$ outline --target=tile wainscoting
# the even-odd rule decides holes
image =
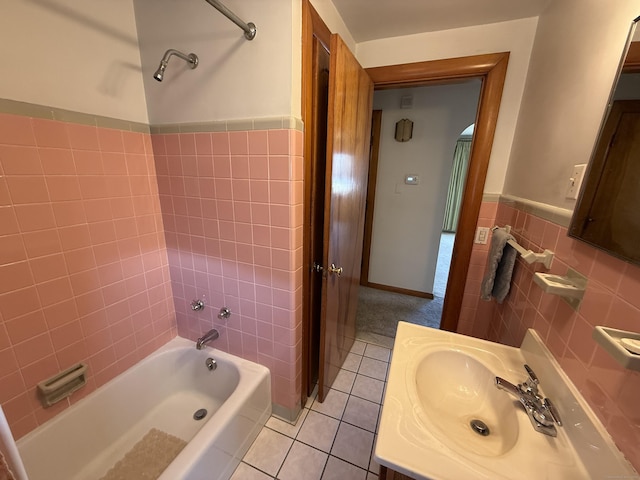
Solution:
[[[479,300],[479,287],[484,271],[488,248],[475,245],[469,273],[459,332],[518,347],[527,328],[533,328],[539,333],[562,367],[606,427],[616,443],[636,469],[640,469],[640,411],[637,406],[640,395],[640,373],[625,370],[610,357],[591,337],[594,326],[604,325],[625,330],[640,331],[640,268],[617,259],[584,243],[567,236],[567,216],[556,210],[523,200],[502,196],[499,203],[484,202],[478,226],[512,225],[512,232],[520,244],[535,251],[550,249],[556,253],[550,273],[565,274],[569,267],[588,277],[587,290],[582,304],[577,312],[559,297],[544,293],[533,281],[533,273],[545,270],[540,264],[529,265],[518,259],[511,290],[503,305]],[[472,310],[467,310],[475,302],[475,316]]]
[[[297,414],[300,407],[302,215],[302,126],[299,120],[288,117],[157,127],[32,104],[0,99],[0,400],[15,437],[19,438],[122,372],[178,334],[193,339],[215,325],[222,331],[214,346],[270,367],[275,411],[286,417]],[[80,360],[89,364],[88,386],[54,406],[43,410],[36,395],[36,384]],[[207,305],[203,315],[194,315],[188,307],[192,299],[204,297]],[[225,304],[234,312],[227,323],[217,320],[218,309]]]
[[[150,135],[137,124],[79,114],[71,121],[55,120],[56,114],[68,117],[72,113],[6,100],[0,102],[0,111],[16,109],[16,114],[0,113],[0,400],[15,437],[19,438],[131,366],[176,335],[176,328],[165,243]],[[88,384],[72,396],[45,410],[35,394],[37,383],[80,361],[88,364]]]
[[[220,331],[220,337],[213,345],[234,354],[267,366],[272,372],[272,393],[275,409],[284,417],[295,418],[300,408],[302,325],[302,253],[303,191],[302,131],[294,128],[263,128],[264,122],[255,121],[253,130],[237,130],[248,123],[233,123],[231,131],[219,131],[220,125],[210,125],[211,131],[205,131],[206,125],[181,125],[173,128],[181,133],[169,133],[170,127],[152,127],[152,136],[178,329],[180,336],[195,339],[213,327]],[[206,308],[197,312],[191,311],[190,304],[195,298],[204,300]],[[228,320],[220,320],[217,315],[223,305],[233,312]]]

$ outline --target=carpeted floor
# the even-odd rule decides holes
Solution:
[[[440,244],[433,292],[435,298],[431,300],[359,286],[359,298],[356,321],[356,326],[359,337],[375,343],[377,336],[394,338],[398,322],[403,321],[435,328],[439,328],[441,319],[444,298],[455,233],[442,233]]]
[[[454,241],[455,241],[455,233],[442,232],[438,253],[438,257],[434,281],[433,294],[436,296],[445,297],[446,286],[448,278]]]
[[[358,332],[365,332],[394,338],[398,322],[403,321],[435,328],[439,328],[444,298],[437,296],[432,300],[411,296],[360,286],[359,291],[359,299],[356,320],[356,328]]]

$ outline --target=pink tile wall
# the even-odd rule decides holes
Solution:
[[[517,261],[512,288],[506,301],[501,305],[490,302],[494,306],[493,315],[487,333],[488,339],[515,346],[520,344],[527,328],[535,328],[555,357],[604,424],[616,443],[636,469],[640,469],[640,410],[637,405],[640,394],[640,373],[624,370],[591,337],[594,326],[603,325],[636,332],[640,331],[640,268],[622,261],[567,236],[567,229],[523,211],[501,203],[496,211],[496,223],[513,225],[512,233],[522,245],[535,251],[550,249],[556,253],[550,272],[564,275],[570,266],[588,277],[587,291],[578,312],[558,297],[544,293],[533,281],[533,272],[545,269],[539,264],[529,265],[521,260]]]
[[[213,346],[271,368],[273,402],[292,411],[299,407],[301,391],[302,218],[303,214],[302,132],[287,129],[200,133],[166,134],[152,135],[179,335],[194,340],[214,326],[222,334]],[[189,307],[193,299],[204,299],[207,306],[203,311],[193,312]],[[233,312],[228,322],[218,319],[217,314],[221,306],[227,306]]]
[[[489,249],[489,242],[485,245],[475,243],[473,246],[459,321],[456,332],[484,339],[493,313],[493,302],[480,301],[480,288],[483,277]],[[477,226],[490,228],[495,225],[495,219],[498,206],[498,202],[483,202],[480,209]]]
[[[0,113],[0,401],[15,437],[22,436],[129,367],[175,335],[175,321],[150,135]],[[36,396],[37,383],[80,361],[88,363],[88,385],[68,399],[43,410]]]

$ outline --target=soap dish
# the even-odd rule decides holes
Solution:
[[[626,338],[640,340],[640,333],[636,333],[602,326],[596,326],[591,336],[619,363],[625,368],[631,370],[640,371],[640,355],[631,352],[622,346],[621,339]]]
[[[569,268],[567,272],[566,276],[538,272],[534,274],[533,280],[546,293],[560,296],[576,310],[580,304],[584,295],[586,287],[586,278],[578,272]]]

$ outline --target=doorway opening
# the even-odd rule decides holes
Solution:
[[[440,326],[454,238],[458,221],[468,161],[461,161],[460,133],[475,121],[482,82],[478,78],[462,82],[406,88],[385,89],[375,92],[370,167],[361,278],[356,319],[356,337],[368,342],[387,344],[394,338],[399,320],[435,328]],[[395,135],[396,125],[405,119],[413,123],[412,139],[400,142]],[[470,141],[471,137],[465,137],[462,141]]]
[[[444,297],[448,278],[456,230],[457,230],[462,201],[471,152],[475,124],[472,124],[463,130],[456,142],[453,157],[453,164],[447,194],[447,199],[438,255],[434,285],[434,295]]]
[[[441,60],[437,60],[370,68],[365,69],[375,88],[382,89],[458,82],[472,78],[481,79],[482,83],[478,112],[475,120],[476,128],[460,214],[459,226],[454,243],[446,298],[443,304],[441,329],[456,331],[459,318],[474,237],[496,127],[509,56],[507,52]],[[305,130],[304,154],[305,160],[305,196],[304,200],[305,226],[310,225],[311,217],[307,171],[311,171],[307,163],[312,161],[313,144],[318,140],[313,137],[314,108],[313,80],[314,38],[325,44],[324,39],[331,34],[318,16],[306,0],[303,4],[303,52],[302,113]],[[314,349],[313,336],[313,289],[308,274],[303,276],[302,300],[302,341],[301,402],[305,402],[314,385],[310,367],[314,360],[310,356]],[[355,334],[355,309],[352,304],[357,303],[357,288],[352,288],[339,303],[346,307],[345,326],[339,325],[341,331]],[[305,229],[303,243],[303,263],[306,272],[312,272],[313,262],[309,249],[308,233]],[[360,272],[353,270],[341,278],[341,282],[356,286],[359,282]],[[327,331],[326,313],[322,307],[319,313],[320,333]],[[332,381],[330,376],[318,382],[319,390],[330,388]],[[321,341],[319,355],[325,355],[332,345]],[[331,263],[321,267],[326,270],[337,271]],[[342,342],[342,350],[348,348],[347,342]],[[333,138],[334,134],[328,134],[328,138]],[[364,217],[364,207],[360,212]],[[335,54],[330,48],[330,55]]]

